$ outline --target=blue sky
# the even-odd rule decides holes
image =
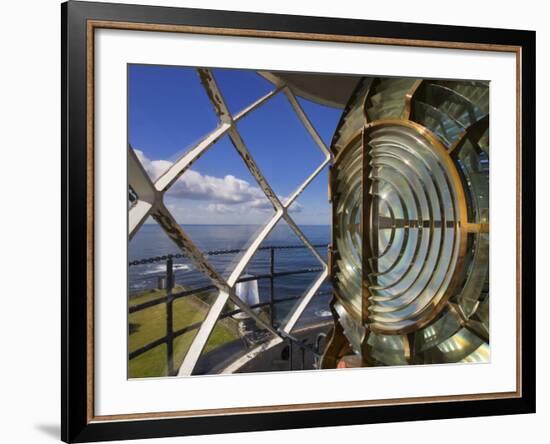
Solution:
[[[154,178],[160,174],[184,153],[218,125],[218,120],[194,68],[145,65],[129,65],[129,140],[149,174]],[[226,135],[207,151],[181,178],[165,196],[165,202],[180,224],[262,224],[273,214],[270,205]],[[238,129],[249,150],[274,190],[282,198],[286,198],[300,185],[323,160],[323,155],[299,120],[284,94],[279,94],[239,122]],[[221,69],[213,69],[214,76],[231,112],[236,113],[272,89],[272,85],[253,71]],[[292,208],[292,215],[298,224],[330,224],[330,208],[327,198],[327,173],[325,169],[306,189]],[[324,106],[299,98],[300,103],[328,147],[342,110]]]

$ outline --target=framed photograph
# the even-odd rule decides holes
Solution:
[[[62,330],[62,440],[80,442],[526,413],[535,412],[535,32],[525,31],[68,1],[62,5],[62,194],[63,199]]]

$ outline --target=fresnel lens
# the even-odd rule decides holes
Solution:
[[[338,324],[323,360],[323,367],[332,367],[349,358],[364,366],[489,361],[488,237],[489,233],[489,88],[487,82],[362,78],[348,103],[332,142],[334,160],[330,177],[330,193],[333,206],[333,234],[330,266],[335,298],[333,308],[338,318]]]

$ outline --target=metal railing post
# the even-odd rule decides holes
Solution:
[[[172,257],[168,257],[166,264],[166,333],[167,343],[166,341],[167,349],[167,373],[170,377],[175,374],[173,354],[173,343],[174,339],[173,330],[173,300],[174,302],[173,293],[174,284],[173,261]]]
[[[269,270],[270,278],[270,317],[271,325],[275,328],[275,314],[274,291],[274,271],[275,251],[272,246],[270,249],[270,272]]]
[[[293,370],[293,343],[292,339],[289,338],[289,370]]]

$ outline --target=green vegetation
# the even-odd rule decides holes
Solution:
[[[128,315],[129,331],[129,352],[134,351],[166,335],[166,304],[162,303]],[[193,324],[202,322],[208,311],[215,294],[199,294],[176,299],[173,304],[173,329],[176,331]],[[129,361],[129,378],[137,378],[167,376],[167,350],[166,345],[162,344]],[[236,322],[230,318],[226,318],[217,323],[204,349],[204,354],[224,344],[239,338]],[[190,345],[198,330],[194,329],[174,339],[174,366],[176,370],[181,364]],[[165,290],[152,290],[131,297],[128,305],[133,306],[165,296]],[[176,287],[173,291],[182,291],[183,287]]]

